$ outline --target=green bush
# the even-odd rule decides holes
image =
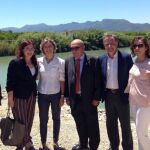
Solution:
[[[84,41],[86,48],[86,50],[91,50],[102,49],[104,48],[103,45],[102,37],[105,31],[94,29],[89,29],[91,30],[72,31],[63,32],[59,33],[51,32],[32,32],[18,33],[14,33],[10,31],[6,32],[4,31],[0,31],[0,56],[13,55],[14,55],[18,45],[22,40],[29,39],[33,40],[35,46],[36,52],[38,55],[40,52],[40,46],[41,40],[47,37],[48,38],[52,39],[56,42],[57,46],[57,52],[65,52],[70,51],[69,46],[70,42],[74,39],[80,39]],[[110,32],[118,36],[119,40],[119,47],[129,47],[130,45],[130,41],[136,36],[146,36],[150,41],[150,32]]]

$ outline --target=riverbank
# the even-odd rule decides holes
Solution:
[[[62,107],[61,116],[61,125],[59,142],[60,146],[67,148],[65,149],[67,150],[71,150],[72,146],[76,143],[78,142],[78,138],[74,121],[71,115],[69,106],[65,105]],[[107,150],[109,146],[109,142],[108,140],[105,122],[106,122],[106,117],[104,109],[99,109],[98,112],[99,119],[100,133],[101,141],[98,150]],[[39,122],[39,112],[37,104],[36,105],[35,115],[34,119],[33,126],[31,134],[33,141],[34,144],[36,149],[39,149],[40,145],[40,141]],[[48,126],[47,142],[49,146],[52,150],[52,140],[53,136],[52,135],[52,126],[53,128],[51,113],[50,111]],[[3,89],[3,95],[2,106],[0,106],[0,117],[5,117],[7,112],[7,98],[6,93]],[[131,126],[133,135],[134,146],[134,150],[137,150],[137,141],[135,127],[134,123],[131,122]],[[15,150],[15,147],[4,146],[0,140],[0,150]],[[120,146],[120,150],[122,149]],[[121,135],[120,136],[121,138]]]

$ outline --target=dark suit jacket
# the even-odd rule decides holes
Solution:
[[[100,100],[100,93],[98,89],[96,89],[100,87],[96,86],[97,83],[95,73],[95,67],[96,59],[92,57],[88,56],[85,54],[83,66],[80,81],[81,87],[81,91],[82,103],[85,111],[91,109],[92,105],[92,100],[97,99],[95,100]],[[76,103],[75,94],[75,60],[73,57],[69,57],[71,58],[66,59],[65,64],[65,97],[69,98],[71,107],[72,109]]]
[[[14,97],[22,99],[27,99],[31,96],[32,92],[35,96],[37,92],[36,79],[38,72],[38,66],[35,66],[35,74],[33,77],[30,70],[28,66],[27,68],[25,61],[23,59],[21,60],[14,59],[16,60],[13,60],[9,63],[7,75],[7,83],[6,88],[7,92],[12,91],[13,91]]]
[[[120,51],[118,51],[118,78],[119,90],[121,98],[124,103],[128,103],[128,94],[125,94],[124,91],[126,87],[128,82],[129,72],[130,68],[132,67],[133,63],[131,56],[131,55],[128,54]],[[107,54],[103,54],[105,55],[101,56],[97,59],[96,66],[96,71],[98,76],[102,78],[98,81],[102,86],[102,100],[104,101],[106,97],[106,88],[107,72]],[[101,80],[101,84],[100,82]]]

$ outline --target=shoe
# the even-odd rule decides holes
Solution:
[[[49,147],[45,145],[43,148],[39,148],[39,150],[50,150],[50,148]]]
[[[79,144],[75,144],[72,148],[72,150],[88,150],[88,147],[81,147],[81,145]]]
[[[30,146],[32,147],[25,148],[25,150],[37,150],[33,147],[35,146]]]
[[[17,147],[16,150],[23,150],[23,147]]]
[[[31,150],[37,150],[33,147],[35,146],[32,146],[28,149]]]
[[[33,142],[31,141],[27,143],[26,142],[25,149],[26,150],[36,150],[33,145]]]
[[[54,150],[67,150],[65,148],[61,147],[57,144],[53,144],[53,146]]]
[[[117,148],[113,149],[110,147],[109,146],[108,150],[120,150]]]

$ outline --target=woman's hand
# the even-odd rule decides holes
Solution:
[[[66,98],[66,103],[69,107],[70,106],[70,102],[69,98]]]
[[[61,108],[64,104],[64,97],[65,96],[61,95],[60,102],[59,101],[59,105]]]
[[[11,92],[8,92],[8,108],[13,108],[14,106],[13,93],[13,91],[9,91]]]
[[[99,105],[100,101],[96,100],[93,100],[92,103],[93,106],[97,107]]]
[[[14,103],[13,98],[8,98],[8,108],[13,108],[14,107]]]
[[[150,71],[147,71],[146,73],[147,75],[149,79],[150,77]]]

